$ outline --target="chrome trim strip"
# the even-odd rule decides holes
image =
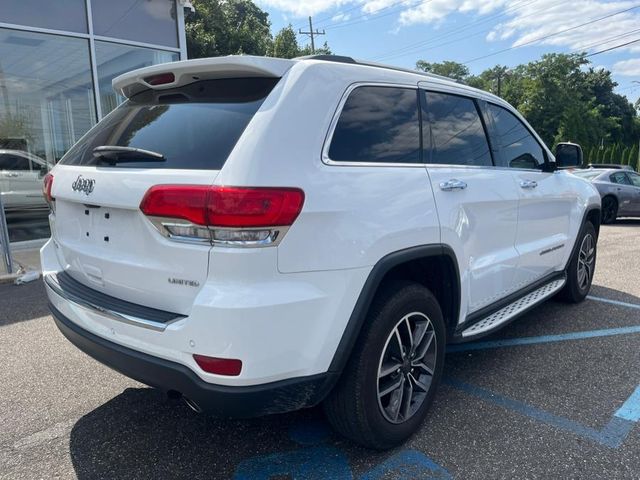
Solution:
[[[165,331],[167,326],[186,317],[184,316],[178,316],[174,319],[165,323],[160,323],[124,314],[98,306],[82,298],[64,291],[60,286],[55,273],[49,273],[44,275],[44,281],[46,285],[54,293],[63,299],[70,302],[79,307],[87,310],[92,313],[96,313],[107,317],[112,320],[160,332]]]

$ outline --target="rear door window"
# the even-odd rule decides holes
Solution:
[[[421,162],[420,132],[417,89],[379,86],[362,86],[354,89],[350,94],[343,108],[333,134],[329,150],[329,159],[338,162],[405,163],[417,163]]]
[[[425,92],[426,111],[423,117],[423,128],[425,151],[425,162],[433,164],[491,166],[492,160],[489,146],[484,127],[474,100],[470,98],[450,94],[431,92]],[[430,149],[428,140],[430,134]]]
[[[97,165],[108,167],[109,163],[102,162],[93,155],[93,148],[100,146],[119,146],[132,147],[159,153],[165,157],[165,161],[129,161],[115,164],[119,168],[209,169],[214,170],[221,169],[242,133],[278,80],[273,78],[236,78],[199,81],[179,88],[163,90],[146,90],[132,97],[106,117],[66,154],[60,163],[70,165],[92,166]]]
[[[617,172],[610,175],[610,179],[612,183],[628,185],[631,185],[631,182],[627,176],[624,172]]]

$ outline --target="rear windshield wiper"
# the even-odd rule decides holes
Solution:
[[[161,154],[153,151],[124,146],[112,146],[106,145],[93,148],[93,156],[98,158],[103,161],[112,164],[128,162],[151,162],[166,161],[166,158]]]

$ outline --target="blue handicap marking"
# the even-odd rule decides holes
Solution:
[[[360,480],[381,480],[387,478],[391,478],[401,480],[449,480],[453,478],[446,470],[427,457],[422,453],[415,450],[403,450],[372,469],[361,477]]]
[[[245,460],[238,465],[234,476],[234,480],[268,480],[275,477],[287,476],[293,480],[319,480],[323,479],[349,480],[353,478],[346,455],[341,450],[324,444],[328,440],[330,433],[327,425],[318,421],[310,421],[293,425],[289,431],[289,438],[303,447],[298,449],[255,457]]]
[[[326,443],[330,436],[330,432],[326,424],[316,421],[292,425],[289,431],[289,438],[303,448],[249,458],[238,465],[234,476],[234,480],[268,480],[285,476],[293,480],[353,480],[353,475],[346,456],[344,452]],[[400,480],[447,480],[452,478],[448,472],[420,452],[413,450],[404,450],[389,458],[360,477],[360,480],[381,480],[390,476]]]
[[[475,397],[485,400],[552,426],[595,441],[610,448],[617,448],[621,446],[626,438],[640,418],[640,386],[637,387],[633,393],[605,426],[600,430],[589,427],[565,417],[559,416],[517,400],[511,399],[482,388],[448,377],[443,380],[444,383]]]
[[[638,386],[631,396],[627,400],[622,406],[615,414],[616,417],[627,420],[633,422],[638,422],[640,419],[640,386]]]
[[[251,458],[240,463],[237,468],[234,476],[234,480],[267,480],[277,477],[286,476],[294,480],[323,480],[327,479],[338,480],[349,480],[353,478],[347,459],[344,453],[334,447],[326,446],[318,446],[310,448],[305,448]]]

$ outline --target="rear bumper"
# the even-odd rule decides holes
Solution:
[[[74,323],[50,304],[51,309],[56,325],[66,338],[78,348],[101,363],[137,381],[159,389],[177,391],[195,403],[204,411],[218,416],[231,417],[250,417],[292,411],[316,405],[328,394],[336,380],[336,373],[327,373],[278,381],[266,384],[234,387],[212,384],[204,381],[186,366],[137,351],[109,341],[91,333]]]

